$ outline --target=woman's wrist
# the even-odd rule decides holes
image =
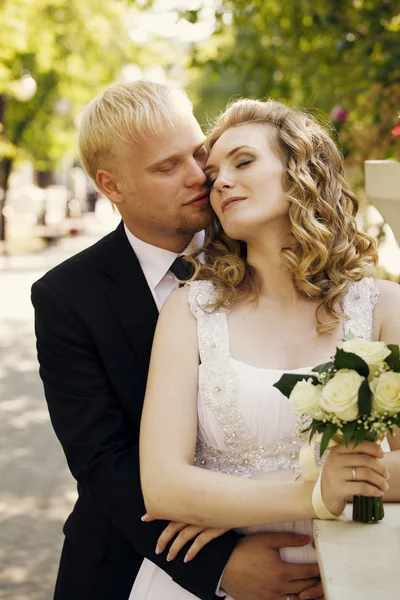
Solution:
[[[335,514],[335,512],[331,512],[326,505],[322,495],[322,472],[321,472],[315,484],[312,494],[312,503],[313,509],[317,518],[323,520],[333,520],[337,519],[342,515],[343,509],[338,508],[338,514]]]

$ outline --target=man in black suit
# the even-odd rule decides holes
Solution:
[[[140,486],[138,449],[139,428],[152,342],[159,309],[169,293],[179,285],[171,271],[176,258],[202,243],[202,232],[212,218],[203,168],[207,159],[203,134],[193,115],[190,103],[183,92],[147,82],[112,85],[86,107],[80,133],[81,159],[88,174],[118,209],[123,220],[117,229],[94,245],[53,269],[33,285],[32,292],[40,369],[53,426],[65,452],[70,469],[78,484],[78,500],[64,527],[65,539],[55,593],[55,600],[127,600],[143,557],[149,558],[195,596],[208,600],[226,591],[238,600],[273,600],[284,594],[303,592],[310,598],[322,597],[317,565],[288,565],[280,560],[279,547],[304,544],[308,541],[294,534],[260,534],[243,538],[232,531],[208,544],[191,563],[183,563],[184,550],[174,562],[166,562],[166,554],[155,554],[157,540],[168,523],[157,521],[147,524],[140,519],[145,512]]]

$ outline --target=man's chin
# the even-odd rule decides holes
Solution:
[[[198,232],[203,230],[210,225],[213,219],[214,214],[212,211],[208,213],[198,213],[197,218],[193,218],[189,221],[186,221],[180,225],[176,231],[177,235],[194,235]]]

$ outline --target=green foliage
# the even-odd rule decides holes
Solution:
[[[202,122],[205,115],[213,116],[226,105],[230,98],[240,96],[256,98],[270,97],[309,109],[324,120],[329,116],[333,107],[338,104],[349,112],[349,122],[335,124],[343,151],[358,164],[375,153],[381,158],[400,157],[399,141],[390,132],[397,122],[400,97],[400,46],[399,42],[400,22],[400,0],[355,0],[351,2],[332,0],[295,0],[285,2],[256,0],[250,3],[245,0],[222,0],[222,8],[216,12],[216,31],[206,46],[195,49],[192,64],[197,73],[197,78],[191,82],[191,89],[197,89],[197,115]]]
[[[336,433],[338,429],[338,425],[333,423],[328,422],[325,426],[323,435],[322,436],[320,447],[320,456],[322,457],[327,448],[329,443],[332,438]]]
[[[350,421],[352,422],[345,423],[342,430],[343,432],[343,437],[346,447],[353,438],[357,427],[357,422],[355,421]]]
[[[14,0],[0,3],[0,20],[2,27],[0,50],[0,94],[5,94],[6,102],[3,137],[0,141],[0,158],[8,157],[13,159],[21,154],[31,159],[38,169],[52,169],[64,153],[75,149],[75,117],[86,103],[97,93],[116,78],[124,64],[141,62],[141,55],[129,37],[129,20],[127,16],[127,4],[118,1],[100,3],[93,0]],[[17,101],[14,86],[24,70],[28,70],[37,84],[37,91],[34,97],[27,102]]]
[[[359,389],[358,398],[358,407],[360,415],[370,415],[372,406],[372,397],[370,387],[366,378],[362,383]]]
[[[284,374],[273,386],[277,388],[282,394],[289,398],[290,395],[293,389],[298,382],[303,380],[307,380],[311,378],[314,385],[318,385],[318,381],[317,377],[309,374]]]
[[[387,344],[388,348],[391,350],[391,354],[385,359],[385,361],[391,369],[395,372],[400,372],[400,353],[398,345],[393,345]]]
[[[331,361],[315,366],[312,370],[313,372],[322,373],[327,373],[337,369],[336,368],[335,363]]]
[[[346,352],[340,348],[338,348],[335,355],[334,360],[335,365],[337,370],[342,369],[352,369],[356,371],[361,375],[366,378],[368,378],[369,372],[369,368],[366,362],[362,358],[355,354],[348,352]]]

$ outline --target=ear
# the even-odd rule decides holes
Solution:
[[[107,197],[115,204],[121,203],[122,199],[121,191],[119,183],[117,177],[108,171],[101,169],[97,171],[96,177],[96,181],[98,186],[105,195]]]

